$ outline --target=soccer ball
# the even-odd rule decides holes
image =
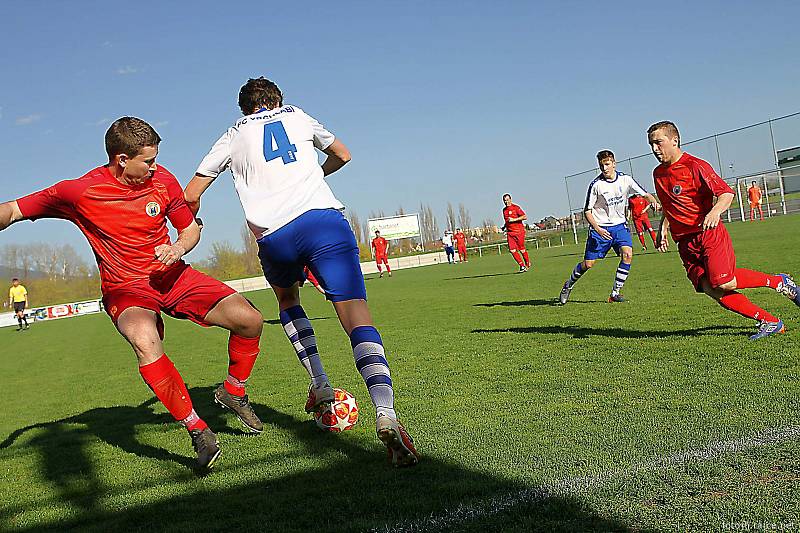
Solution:
[[[351,429],[354,427],[358,419],[358,406],[355,398],[348,391],[337,388],[334,391],[334,401],[327,407],[314,412],[314,416],[317,426],[324,431],[339,432]]]

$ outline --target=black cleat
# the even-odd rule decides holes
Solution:
[[[211,469],[218,458],[221,454],[221,450],[215,434],[207,427],[203,430],[198,429],[190,430],[189,433],[192,440],[192,444],[197,454],[197,458],[198,466],[203,469]]]
[[[263,424],[250,405],[248,396],[235,396],[231,394],[225,389],[224,384],[220,384],[214,394],[214,401],[222,407],[232,410],[248,431],[255,433],[261,433],[263,430]]]
[[[608,299],[608,303],[621,303],[626,301],[624,297],[620,294],[612,295],[614,294],[610,295]]]

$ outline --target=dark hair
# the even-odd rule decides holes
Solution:
[[[142,148],[149,146],[157,146],[161,142],[161,138],[153,128],[144,120],[134,117],[123,117],[118,119],[110,126],[105,135],[105,147],[110,161],[117,155],[125,154],[132,158],[138,155]]]
[[[669,121],[661,121],[651,125],[647,131],[648,135],[660,129],[665,129],[667,134],[678,138],[678,145],[680,148],[680,135],[677,126],[673,122]]]
[[[504,200],[506,196],[508,196],[510,200],[512,197],[510,193],[505,193],[504,195],[503,193],[502,199]]]
[[[15,281],[20,281],[19,278],[14,277],[13,279],[12,277],[12,282]]]
[[[248,79],[247,83],[241,87],[238,99],[238,104],[243,114],[246,115],[252,114],[258,107],[266,107],[269,109],[274,109],[283,105],[283,97],[281,91],[275,83],[263,77],[253,79]]]
[[[610,159],[615,160],[615,157],[613,152],[609,150],[605,149],[598,152],[596,157],[597,157],[598,162],[601,162],[606,159]]]

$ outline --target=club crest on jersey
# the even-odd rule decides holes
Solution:
[[[680,195],[680,194],[682,191],[682,187],[679,185],[674,185],[672,189],[672,192],[676,195]]]
[[[150,202],[145,206],[145,211],[149,217],[153,217],[157,216],[161,210],[161,205],[156,202]]]

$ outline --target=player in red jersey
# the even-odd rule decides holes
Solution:
[[[507,234],[507,240],[510,252],[519,266],[519,273],[527,272],[530,267],[530,262],[528,254],[525,248],[525,239],[526,231],[523,221],[528,218],[522,208],[512,202],[512,198],[510,194],[504,194],[502,198],[505,205],[503,211],[504,229]]]
[[[150,125],[138,118],[124,117],[114,122],[106,133],[105,141],[109,162],[76,179],[62,181],[46,189],[0,205],[0,231],[22,219],[57,218],[73,221],[86,237],[96,257],[100,273],[104,307],[122,336],[130,343],[137,358],[140,375],[174,418],[188,428],[200,467],[210,469],[221,452],[216,437],[195,411],[183,378],[163,350],[164,325],[160,312],[179,318],[186,318],[205,326],[217,325],[230,331],[228,377],[215,393],[215,401],[233,410],[251,431],[260,432],[264,427],[249,404],[245,386],[259,351],[263,317],[247,300],[226,285],[193,269],[181,259],[200,239],[200,228],[184,200],[182,188],[174,176],[155,162],[160,138]],[[172,244],[168,234],[167,219],[177,229],[179,238]]]
[[[662,204],[664,213],[658,237],[658,250],[665,253],[668,248],[667,229],[671,231],[688,276],[697,292],[704,292],[725,308],[752,319],[759,321],[759,330],[749,338],[754,340],[786,330],[782,321],[754,304],[736,289],[769,287],[788,297],[800,306],[800,294],[794,281],[787,274],[769,275],[764,273],[736,267],[735,255],[729,234],[720,220],[721,215],[728,209],[734,197],[733,191],[715,172],[710,164],[681,150],[679,133],[674,123],[663,121],[652,125],[648,130],[648,141],[655,156],[660,163],[653,171],[656,192]]]
[[[375,230],[375,238],[371,241],[371,246],[373,250],[378,270],[379,270],[379,277],[383,278],[382,264],[384,264],[390,277],[392,276],[391,270],[388,261],[387,250],[388,252],[388,243],[386,239],[382,237],[379,230]]]
[[[456,247],[460,262],[464,262],[468,261],[467,257],[466,242],[466,236],[463,232],[461,228],[457,228],[454,238],[456,242]]]
[[[647,231],[650,235],[655,247],[657,247],[656,234],[652,227],[647,211],[651,207],[651,203],[643,196],[634,194],[629,200],[629,210],[631,218],[635,226],[643,250],[647,249],[644,236],[644,231]]]
[[[750,206],[750,219],[755,221],[755,211],[758,211],[761,221],[764,221],[763,211],[761,206],[762,202],[762,192],[756,181],[752,181],[751,187],[748,188],[748,198]]]

